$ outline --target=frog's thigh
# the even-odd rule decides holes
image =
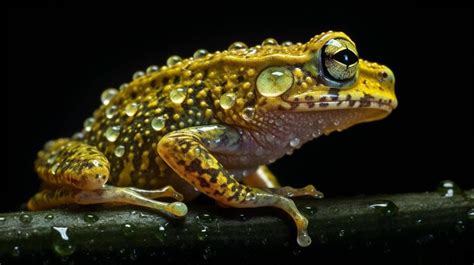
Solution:
[[[295,188],[287,186],[281,187],[277,179],[274,175],[266,165],[262,165],[252,174],[243,178],[243,183],[249,186],[261,188],[266,191],[280,195],[286,197],[291,197],[310,196],[318,198],[323,198],[324,194],[319,191],[312,185],[308,185],[302,188]]]
[[[298,233],[297,242],[302,246],[307,246],[312,242],[307,232],[308,221],[298,210],[292,200],[279,195],[256,188],[249,187],[242,184],[235,180],[215,157],[211,152],[223,154],[230,154],[239,152],[240,142],[240,134],[234,129],[230,127],[222,125],[209,125],[183,129],[169,133],[162,138],[157,147],[159,154],[163,159],[174,171],[188,182],[199,190],[222,204],[239,208],[252,208],[268,206],[276,207],[284,210],[292,217],[297,227]]]

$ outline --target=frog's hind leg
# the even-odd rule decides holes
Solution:
[[[186,205],[180,202],[167,203],[152,200],[149,198],[168,197],[180,198],[179,194],[170,187],[166,187],[162,189],[147,191],[133,188],[121,187],[116,187],[105,185],[109,176],[109,170],[110,166],[106,157],[96,148],[81,142],[65,139],[59,139],[46,144],[44,149],[38,153],[38,157],[35,163],[35,168],[39,176],[45,183],[45,188],[30,199],[27,205],[30,210],[38,210],[56,207],[67,204],[83,204],[116,203],[137,205],[153,209],[172,214],[176,216],[184,216],[187,212]]]
[[[241,136],[239,132],[231,127],[220,125],[209,125],[207,126],[198,126],[171,132],[163,137],[157,145],[157,150],[160,156],[177,174],[203,193],[224,205],[239,208],[277,207],[285,211],[293,220],[296,225],[298,234],[297,239],[299,245],[307,246],[312,243],[307,231],[308,221],[299,211],[293,201],[280,195],[257,188],[250,187],[239,183],[223,166],[211,152],[222,154],[232,154],[241,152]]]
[[[281,187],[277,179],[267,166],[262,165],[252,174],[244,178],[243,181],[245,184],[253,187],[257,187],[267,191],[273,193],[286,197],[291,198],[289,197],[311,196],[317,198],[322,198],[324,197],[323,193],[319,191],[312,185],[308,185],[302,188],[295,188],[287,186]]]

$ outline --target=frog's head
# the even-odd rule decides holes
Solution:
[[[278,111],[301,113],[318,113],[317,117],[326,123],[321,130],[326,133],[336,130],[342,130],[355,124],[385,118],[397,105],[394,89],[395,77],[388,67],[360,59],[354,42],[342,32],[328,32],[315,37],[305,44],[297,44],[281,48],[285,56],[275,56],[271,63],[261,68],[255,82],[258,97],[257,106],[260,110],[269,112]]]

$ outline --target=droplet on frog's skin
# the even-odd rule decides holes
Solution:
[[[99,217],[93,214],[85,214],[84,217],[84,221],[88,223],[94,223],[98,221],[99,219]]]
[[[290,41],[285,41],[280,45],[285,46],[290,46],[294,44]]]
[[[228,48],[228,50],[242,50],[247,48],[247,45],[245,43],[241,42],[235,42],[231,44]]]
[[[84,133],[82,132],[77,132],[73,134],[71,138],[74,140],[80,140],[84,139]]]
[[[22,223],[27,224],[31,223],[33,218],[31,215],[27,214],[21,214],[19,218],[19,219]]]
[[[247,107],[242,110],[242,116],[244,120],[249,121],[253,119],[255,115],[255,108],[251,107]]]
[[[105,114],[106,112],[106,117],[109,119],[113,118],[117,113],[118,109],[117,106],[113,105],[107,108]]]
[[[448,180],[443,180],[439,185],[437,189],[437,192],[443,196],[446,197],[452,197],[456,195],[462,194],[462,191],[458,185],[452,181]]]
[[[379,201],[375,201],[369,204],[369,207],[378,211],[385,215],[390,216],[396,215],[398,211],[398,207],[391,201],[387,200],[377,200]]]
[[[127,88],[128,86],[128,84],[126,83],[122,83],[124,84],[120,85],[119,90],[121,91]]]
[[[305,206],[300,210],[304,213],[308,215],[314,215],[317,211],[317,209],[311,206]]]
[[[5,222],[6,221],[6,217],[2,217],[4,216],[0,217],[0,222]]]
[[[105,131],[104,135],[108,141],[113,142],[115,142],[120,134],[120,131],[121,127],[119,126],[110,126],[112,127],[107,127],[109,128]]]
[[[183,59],[181,57],[177,55],[172,55],[174,56],[170,56],[167,60],[167,66],[170,67],[175,65]]]
[[[300,139],[295,137],[296,138],[291,139],[289,143],[290,143],[290,146],[294,148],[295,147],[297,147],[300,143]]]
[[[153,130],[158,131],[162,130],[164,128],[166,120],[165,119],[163,116],[158,116],[160,117],[156,117],[151,121],[151,125],[153,129]]]
[[[154,72],[157,72],[159,69],[159,67],[155,65],[153,65],[149,66],[146,70],[146,74],[150,74]]]
[[[198,51],[197,49],[193,55],[193,59],[194,58],[196,59],[201,58],[207,55],[208,53],[208,51],[204,49],[198,49]]]
[[[278,45],[278,43],[275,39],[271,38],[269,38],[265,39],[262,43],[262,46],[267,46]]]
[[[139,104],[135,102],[131,102],[133,103],[129,103],[125,108],[125,112],[127,116],[131,117],[135,115],[138,110],[139,106]]]
[[[114,88],[109,88],[105,90],[104,90],[101,95],[101,101],[104,105],[108,105],[111,100],[118,92],[118,90]]]
[[[132,77],[133,80],[139,79],[139,78],[144,76],[146,74],[142,71],[138,71],[134,73]]]
[[[170,94],[170,98],[172,102],[176,104],[180,104],[185,100],[186,96],[186,88],[180,87],[181,88],[176,88],[171,91]]]
[[[19,257],[21,253],[20,251],[20,247],[18,246],[14,246],[11,253],[13,257]]]
[[[310,245],[312,241],[310,237],[307,232],[300,232],[302,233],[298,233],[297,240],[298,245],[300,245],[302,247],[306,247]]]
[[[235,103],[236,97],[235,93],[229,92],[224,94],[220,97],[220,101],[219,102],[221,107],[226,110],[231,108]]]
[[[125,147],[122,145],[118,145],[114,150],[114,154],[115,156],[120,158],[121,157],[124,155],[125,151]]]
[[[256,84],[257,89],[260,94],[266,97],[275,97],[281,95],[290,89],[293,83],[293,75],[291,71],[284,67],[269,67],[261,72],[257,79]]]

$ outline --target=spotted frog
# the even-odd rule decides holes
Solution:
[[[210,53],[203,49],[197,50],[192,58],[182,59],[177,55],[169,57],[166,67],[153,66],[135,73],[130,83],[121,85],[119,90],[112,88],[103,91],[101,98],[103,104],[85,121],[83,130],[70,138],[63,138],[48,142],[38,154],[34,167],[43,183],[41,191],[32,197],[27,204],[30,210],[39,210],[70,204],[83,204],[113,203],[136,205],[153,209],[175,217],[186,216],[187,208],[183,201],[188,201],[203,193],[223,206],[241,208],[272,207],[280,208],[292,218],[297,228],[297,243],[303,247],[312,244],[307,229],[308,221],[300,212],[291,198],[301,196],[324,197],[312,184],[302,188],[282,187],[267,166],[307,142],[322,135],[345,129],[355,124],[383,119],[398,105],[394,90],[394,74],[385,66],[359,59],[354,42],[342,32],[326,32],[314,37],[304,44],[287,42],[280,44],[274,39],[265,39],[261,45],[250,47],[241,42],[234,42],[226,51]],[[163,197],[171,197],[175,202],[159,201]]]

